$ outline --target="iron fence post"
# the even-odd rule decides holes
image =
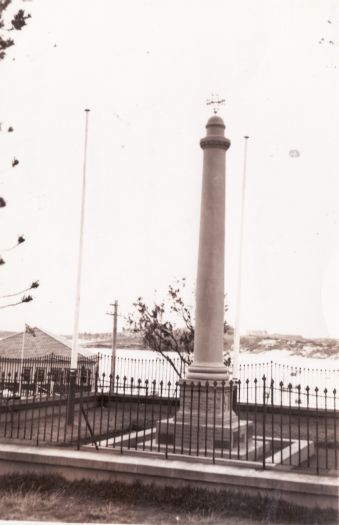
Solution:
[[[68,398],[67,405],[67,424],[71,426],[74,422],[75,398],[75,394],[76,378],[77,370],[75,369],[70,369],[69,372]]]
[[[263,437],[263,469],[267,468],[266,467],[266,377],[264,374],[262,378],[263,384],[263,420],[262,427],[263,433],[262,431]]]

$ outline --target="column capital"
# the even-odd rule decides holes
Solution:
[[[227,151],[231,144],[231,141],[225,137],[220,136],[216,135],[214,136],[210,135],[203,138],[200,141],[200,145],[203,150],[207,148],[219,148]]]

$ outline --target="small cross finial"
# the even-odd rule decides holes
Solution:
[[[206,105],[212,105],[214,114],[217,114],[220,106],[225,104],[225,99],[221,99],[218,95],[212,94],[210,99],[209,99],[206,101]]]

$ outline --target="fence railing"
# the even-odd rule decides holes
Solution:
[[[314,393],[315,389],[332,391],[339,383],[339,367],[303,367],[285,363],[276,363],[272,361],[263,361],[254,363],[240,363],[239,371],[240,389],[240,402],[246,402],[246,396],[249,395],[249,402],[254,402],[255,391],[254,380],[265,376],[268,383],[274,381],[275,388],[268,396],[275,395],[281,381],[283,385],[282,405],[287,406],[291,403],[296,406],[300,404],[305,407],[306,398],[298,396],[298,388],[304,391],[308,386],[310,390],[309,405],[315,407],[316,398]],[[86,374],[88,387],[94,392],[96,387],[95,380],[96,371],[99,379],[106,378],[104,382],[106,391],[109,385],[107,379],[112,373],[116,377],[125,378],[128,383],[134,380],[146,380],[174,384],[179,378],[176,369],[180,372],[180,377],[185,378],[186,369],[179,357],[171,355],[175,368],[164,358],[153,353],[155,357],[135,358],[117,356],[114,365],[111,356],[106,354],[97,354],[90,358],[80,358],[78,364],[78,374]],[[47,357],[24,359],[0,358],[0,392],[5,389],[10,393],[15,386],[17,394],[21,394],[21,384],[33,394],[40,382],[40,388],[53,389],[55,383],[61,387],[68,377],[70,365],[70,358],[51,355]],[[244,387],[247,379],[252,386],[249,391]],[[324,398],[319,398],[320,407],[324,406]]]
[[[24,359],[10,358],[0,358],[0,394],[3,397],[10,397],[14,394],[17,396],[26,395],[33,396],[41,391],[46,392],[50,392],[56,388],[62,390],[69,380],[70,366],[70,358],[60,356],[50,355],[45,357]],[[82,357],[78,360],[77,379],[77,383],[80,384],[80,377],[89,390],[95,390],[95,379],[98,373],[99,357],[95,355],[89,358]]]
[[[302,390],[309,386],[311,392],[317,388],[320,390],[328,389],[328,391],[332,390],[339,385],[339,363],[335,366],[330,367],[322,366],[311,366],[305,367],[287,363],[282,363],[270,361],[263,361],[252,363],[240,363],[239,370],[239,378],[244,385],[247,379],[252,383],[256,377],[258,379],[265,375],[269,383],[272,379],[277,386],[281,381],[285,385],[292,384],[292,390],[297,392],[299,385]],[[315,399],[311,394],[310,399],[311,405],[315,406]],[[288,395],[283,397],[283,404],[288,404]],[[299,403],[297,394],[292,402]]]
[[[252,381],[265,375],[268,381],[274,380],[277,383],[281,381],[285,384],[291,383],[295,388],[299,385],[304,388],[307,386],[314,389],[316,386],[321,389],[327,388],[332,389],[336,387],[339,383],[339,365],[330,367],[324,363],[324,366],[303,366],[286,363],[274,362],[270,360],[250,363],[244,361],[246,356],[240,354],[239,378],[243,383],[247,378]],[[157,382],[161,380],[173,383],[178,379],[178,375],[168,360],[154,353],[154,357],[136,358],[118,356],[115,363],[114,374],[128,379],[135,378],[156,380]],[[110,355],[102,353],[99,357],[100,365],[99,369],[100,373],[105,372],[107,376],[111,373],[112,367],[112,360]],[[182,363],[179,357],[171,355],[170,358],[173,362],[176,369],[180,371],[180,377],[185,378],[187,366]]]
[[[112,357],[107,354],[99,354],[99,374],[105,373],[107,377],[112,373],[113,368],[113,376],[119,375],[121,378],[126,377],[129,382],[133,378],[137,378],[145,381],[146,379],[158,382],[162,381],[174,383],[181,377],[185,377],[185,367],[181,359],[175,356],[171,356],[170,358],[176,368],[171,365],[169,361],[154,352],[154,357],[137,358],[129,357],[116,357],[114,369],[112,365]],[[179,376],[176,371],[179,370]]]
[[[42,377],[38,378],[34,389],[26,385],[25,378],[21,379],[21,395],[17,395],[18,389],[14,388],[9,396],[9,389],[0,389],[0,438],[13,439],[38,445],[50,443],[78,447],[92,443],[99,448],[116,450],[120,453],[136,451],[161,455],[165,457],[196,456],[205,461],[221,462],[246,461],[258,467],[275,468],[279,466],[320,473],[338,469],[338,447],[339,421],[337,409],[337,391],[307,387],[294,389],[290,383],[270,381],[265,376],[252,380],[215,383],[202,382],[198,384],[183,380],[172,382],[136,379],[96,373],[92,382],[79,368],[77,375],[75,401],[75,416],[70,423],[68,416],[68,399],[69,381],[67,376],[62,376],[62,383],[56,376],[48,389]],[[209,413],[215,414],[214,419],[207,419]],[[296,404],[293,399],[296,394],[300,401]]]

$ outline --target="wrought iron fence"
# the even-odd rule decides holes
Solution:
[[[126,377],[129,382],[133,378],[143,379],[143,381],[147,379],[158,382],[162,381],[174,383],[181,377],[185,377],[186,367],[180,357],[170,356],[169,358],[174,365],[174,368],[170,363],[170,361],[154,352],[154,357],[150,358],[149,356],[144,358],[136,357],[125,357],[117,356],[114,365],[110,354],[98,354],[99,364],[99,375],[104,373],[107,377],[111,374],[115,376]],[[179,374],[175,371],[179,371]]]
[[[264,361],[252,363],[241,363],[239,367],[239,378],[243,386],[246,384],[246,380],[249,380],[251,384],[254,384],[254,380],[266,376],[268,384],[273,380],[276,388],[282,381],[284,393],[282,397],[282,401],[284,405],[289,405],[291,392],[292,390],[292,404],[305,404],[306,400],[298,397],[298,388],[300,387],[303,392],[308,386],[310,391],[309,402],[310,406],[315,407],[316,400],[315,389],[333,391],[339,384],[339,365],[330,367],[322,366],[317,367],[313,366],[304,367],[286,363],[278,363],[271,361]],[[241,394],[243,396],[247,396],[247,389],[243,388]],[[250,398],[254,396],[254,387],[249,394]],[[320,404],[324,405],[324,399],[319,399]],[[245,397],[241,397],[242,401],[245,401]],[[288,385],[291,385],[290,390]]]
[[[310,390],[308,402],[314,408],[316,403],[315,388],[322,391],[326,388],[329,392],[339,384],[339,370],[334,367],[330,368],[301,367],[288,364],[275,363],[271,361],[265,361],[257,363],[240,363],[239,378],[241,387],[239,393],[239,401],[245,403],[248,395],[250,402],[254,402],[254,397],[260,389],[259,384],[256,391],[254,380],[260,378],[264,375],[269,383],[274,380],[274,390],[267,392],[268,398],[275,397],[278,390],[284,406],[291,404],[305,406],[306,398],[298,396],[299,386],[303,392],[308,386]],[[126,377],[127,382],[131,382],[135,378],[152,381],[174,384],[179,378],[176,370],[180,371],[181,377],[185,378],[186,368],[178,356],[171,356],[175,368],[164,358],[160,356],[141,358],[117,357],[114,364],[110,355],[104,354],[96,354],[89,358],[80,357],[78,366],[88,378],[87,383],[89,388],[95,392],[95,373],[100,381],[104,378],[104,389],[109,390],[109,382],[107,378],[112,374],[121,378]],[[55,384],[61,389],[68,378],[70,363],[70,358],[52,355],[46,357],[25,359],[5,358],[0,358],[0,395],[3,390],[11,392],[15,387],[21,395],[21,389],[27,389],[32,393],[38,387],[47,390],[53,389]],[[324,406],[325,400],[323,396],[317,400],[320,407]],[[246,388],[246,380],[250,380],[251,388]],[[281,381],[283,384],[282,397],[279,386]],[[258,405],[262,398],[261,393],[257,398]]]
[[[5,377],[0,387],[0,438],[33,443],[37,445],[50,444],[79,447],[86,445],[124,453],[154,453],[169,458],[194,456],[203,461],[218,463],[245,461],[256,467],[276,468],[282,465],[286,468],[328,473],[338,469],[338,432],[337,391],[333,390],[287,385],[270,380],[265,376],[244,382],[194,383],[184,380],[172,382],[138,379],[100,374],[97,368],[93,378],[79,367],[76,380],[75,415],[70,424],[67,416],[68,404],[69,375],[56,375],[46,383],[46,377],[37,373],[35,387],[31,388],[31,379],[22,372],[21,380]],[[294,404],[294,396],[301,401]]]
[[[53,355],[36,358],[19,359],[17,358],[0,358],[0,396],[5,397],[9,397],[14,394],[20,396],[27,392],[29,396],[35,395],[41,391],[44,393],[51,393],[55,388],[60,390],[66,387],[69,381],[70,363],[70,358],[59,356]],[[95,379],[98,373],[99,359],[97,355],[89,358],[81,357],[78,361],[77,381],[80,385],[80,378],[86,378],[85,383],[90,390],[95,390]]]
[[[246,402],[246,396],[249,395],[249,400],[254,402],[255,389],[254,380],[265,376],[268,382],[274,381],[275,389],[280,388],[278,383],[283,382],[283,389],[282,404],[288,406],[291,400],[293,405],[305,403],[306,399],[298,397],[298,386],[303,390],[310,387],[309,404],[314,407],[316,402],[315,389],[322,390],[326,388],[330,391],[339,384],[339,368],[313,367],[304,367],[287,364],[276,363],[272,361],[263,361],[258,363],[241,363],[239,369],[239,377],[242,387],[240,391],[240,402]],[[173,384],[180,378],[168,361],[160,356],[152,358],[133,358],[117,357],[114,369],[116,375],[120,377],[126,377],[128,382],[134,378],[154,380],[158,383],[161,381]],[[110,355],[99,355],[99,373],[109,376],[112,369],[112,360]],[[185,378],[187,368],[178,357],[171,356],[176,369],[180,371],[180,377]],[[252,386],[248,392],[245,386],[247,378]],[[324,403],[324,398],[317,399],[321,407]],[[257,402],[260,403],[261,396],[257,397]]]

